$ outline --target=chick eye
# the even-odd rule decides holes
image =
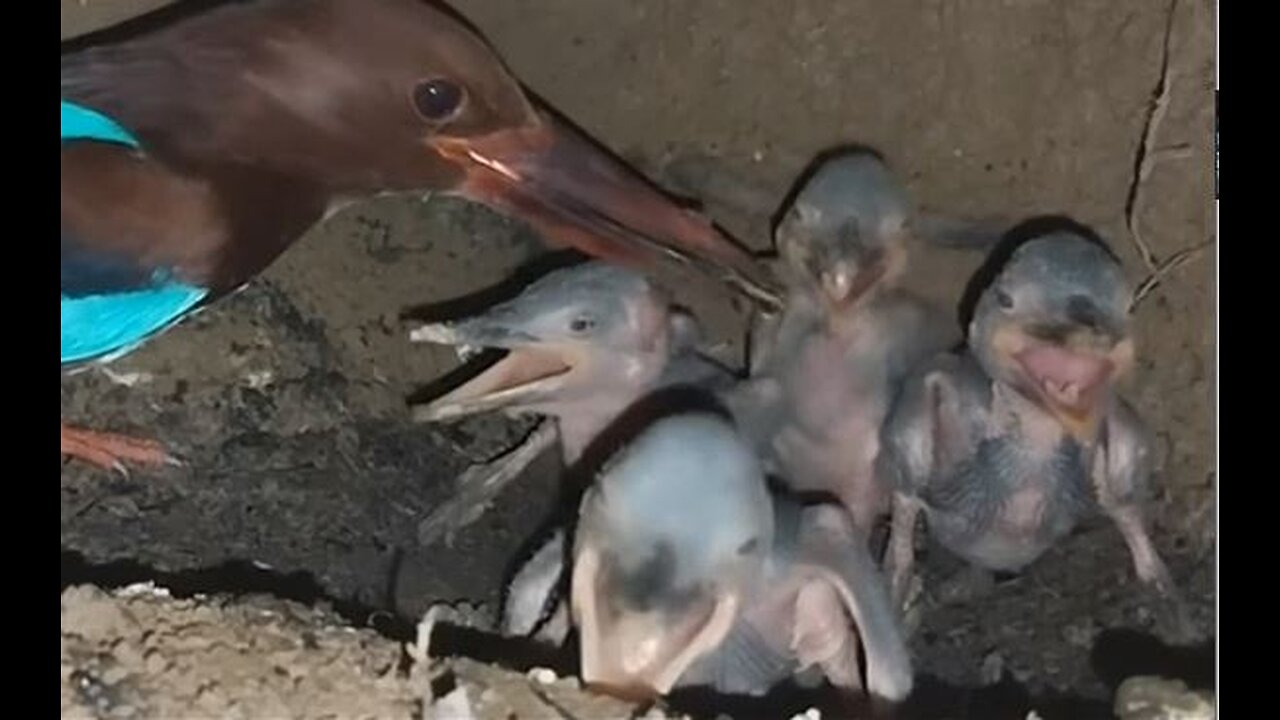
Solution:
[[[456,84],[446,79],[437,78],[419,82],[413,90],[412,99],[416,110],[424,119],[434,122],[440,122],[453,118],[461,108],[466,98],[464,90]]]
[[[1002,290],[996,290],[996,299],[999,306],[1004,310],[1012,309],[1014,305],[1014,300],[1010,294]]]
[[[594,318],[587,316],[580,316],[573,319],[570,323],[570,329],[572,332],[579,333],[587,332],[595,327],[596,323]]]

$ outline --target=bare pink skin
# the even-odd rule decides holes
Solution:
[[[798,490],[830,492],[842,501],[862,531],[868,532],[878,516],[889,513],[892,488],[876,475],[876,460],[880,452],[879,431],[890,405],[895,387],[911,366],[945,349],[958,338],[958,332],[934,309],[906,292],[886,289],[827,319],[823,310],[805,296],[791,298],[764,366],[754,370],[751,380],[732,392],[730,403],[775,470]]]
[[[912,677],[909,653],[896,623],[884,580],[845,510],[833,503],[806,506],[769,490],[757,454],[733,423],[719,416],[677,416],[653,434],[642,433],[634,444],[605,467],[583,503],[575,535],[571,601],[579,635],[584,680],[612,690],[646,687],[662,695],[676,687],[709,685],[722,693],[761,695],[796,672],[816,668],[840,690],[898,702],[911,693]]]
[[[856,694],[864,692],[897,701],[908,695],[911,685],[910,661],[888,599],[887,587],[874,562],[860,542],[860,536],[845,513],[835,507],[818,505],[803,510],[797,544],[788,563],[770,562],[753,587],[738,621],[750,627],[773,655],[795,659],[797,672],[816,667],[833,686]],[[861,648],[868,659],[865,668],[858,658]]]

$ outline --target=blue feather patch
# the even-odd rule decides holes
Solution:
[[[76,297],[61,296],[61,364],[117,357],[133,349],[150,337],[174,324],[189,312],[208,294],[208,290],[157,277],[158,284],[152,287],[105,294]]]
[[[208,290],[176,281],[163,271],[155,271],[149,285],[73,296],[61,295],[61,363],[65,364],[93,360],[107,360],[125,354],[149,338],[173,325],[199,304],[208,294]],[[110,118],[98,112],[64,100],[61,104],[61,140],[82,140],[116,143],[139,149],[140,144],[130,132]]]
[[[74,140],[89,140],[122,144],[135,148],[141,147],[139,141],[128,131],[109,117],[74,103],[63,100],[61,104],[61,141]]]

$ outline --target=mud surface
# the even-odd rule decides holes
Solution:
[[[454,5],[485,33],[529,86],[582,127],[665,185],[705,202],[716,219],[757,249],[768,247],[768,217],[814,153],[842,142],[866,143],[884,152],[926,209],[971,218],[1067,214],[1097,229],[1121,256],[1136,284],[1177,253],[1212,240],[1212,6],[1206,2],[989,2],[805,0],[788,5],[721,0],[692,3],[461,0]],[[402,311],[490,288],[544,251],[524,227],[456,200],[388,197],[350,208],[311,233],[258,282],[103,372],[90,371],[62,381],[62,417],[79,424],[161,438],[187,459],[186,467],[114,477],[70,463],[61,469],[62,586],[92,582],[110,586],[160,576],[200,592],[254,592],[341,605],[346,622],[373,626],[397,640],[434,601],[495,602],[510,564],[556,505],[556,458],[547,457],[450,546],[418,547],[417,523],[451,491],[457,472],[508,447],[529,427],[492,420],[442,428],[410,424],[405,399],[458,366],[449,349],[408,344]],[[1136,310],[1140,365],[1126,392],[1159,433],[1163,470],[1157,484],[1156,541],[1195,608],[1207,644],[1169,650],[1156,636],[1153,605],[1135,579],[1120,535],[1103,520],[1090,524],[1028,571],[979,602],[929,612],[914,642],[924,687],[960,717],[1023,717],[1028,708],[1066,708],[1067,717],[1105,716],[1114,687],[1126,676],[1155,671],[1206,688],[1213,679],[1213,257],[1212,245],[1170,272]],[[909,284],[953,306],[982,256],[967,251],[921,248],[914,254]],[[740,345],[746,309],[716,285],[673,271],[665,278],[731,349]],[[400,697],[394,689],[383,696],[389,716]],[[931,572],[946,575],[947,562],[930,562]]]

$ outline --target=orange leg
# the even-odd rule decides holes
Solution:
[[[61,454],[81,459],[107,470],[126,472],[125,462],[147,465],[177,464],[177,460],[167,453],[163,444],[157,441],[135,438],[117,434],[103,433],[70,427],[65,423],[61,425]]]

